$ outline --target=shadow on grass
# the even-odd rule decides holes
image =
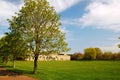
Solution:
[[[10,66],[0,65],[0,76],[14,76],[28,74],[33,74],[32,71],[25,70],[13,69],[12,66]],[[9,69],[6,69],[7,68]]]
[[[8,69],[8,71],[20,74],[33,74],[33,72],[31,71],[26,70],[14,69]]]
[[[12,66],[0,65],[0,68],[12,68]]]

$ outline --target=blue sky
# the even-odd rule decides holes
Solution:
[[[62,24],[61,29],[63,32],[66,32],[66,40],[68,43],[70,48],[72,48],[73,49],[69,52],[68,53],[80,52],[84,52],[84,49],[90,47],[98,47],[102,49],[104,51],[114,51],[112,52],[120,51],[120,49],[117,48],[117,45],[120,41],[118,38],[120,35],[120,10],[119,12],[120,6],[120,0],[48,0],[52,6],[54,6],[56,10],[60,15],[61,13],[61,20]],[[6,20],[7,18],[11,18],[11,16],[15,14],[13,13],[19,11],[21,7],[23,4],[22,0],[0,0],[0,6],[1,4],[0,11],[0,37],[4,36],[4,33],[8,31],[8,28],[9,26]]]

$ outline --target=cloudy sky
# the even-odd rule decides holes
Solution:
[[[72,49],[69,53],[79,52],[83,52],[85,48],[90,47],[98,47],[105,51],[112,51],[117,52],[115,51],[120,51],[120,49],[117,48],[117,45],[120,41],[118,38],[120,35],[120,0],[48,0],[52,6],[54,6],[56,10],[60,15],[61,13],[61,20],[62,24],[61,29],[63,32],[66,32],[66,39],[69,45]],[[22,0],[0,0],[0,37],[4,36],[4,33],[8,31],[9,25],[6,20],[7,18],[11,18],[12,15],[14,15],[14,13],[19,11],[23,5],[23,4]]]

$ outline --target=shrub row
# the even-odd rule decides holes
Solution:
[[[108,52],[103,52],[98,48],[86,48],[84,52],[84,53],[77,52],[73,54],[69,55],[71,56],[71,60],[120,60],[120,52],[116,53]]]

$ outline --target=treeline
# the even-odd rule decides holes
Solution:
[[[120,52],[115,53],[111,52],[102,52],[100,48],[86,48],[84,51],[84,53],[77,52],[73,54],[69,55],[71,56],[71,60],[120,60]]]

